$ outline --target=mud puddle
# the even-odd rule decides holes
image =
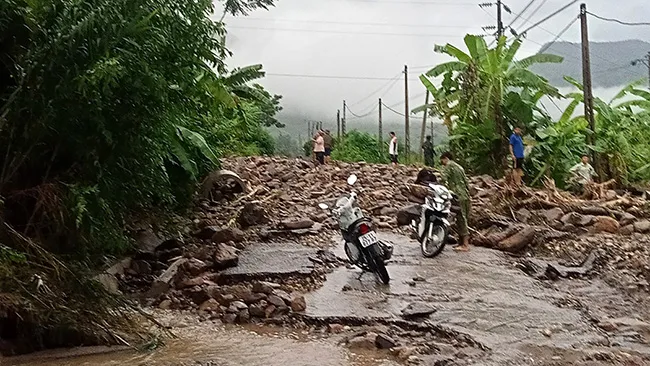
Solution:
[[[391,360],[388,354],[360,350],[353,353],[337,345],[335,339],[329,339],[301,330],[291,331],[284,329],[251,325],[246,327],[226,326],[206,322],[200,323],[195,320],[193,315],[182,315],[170,313],[161,317],[168,318],[166,323],[173,326],[178,339],[167,341],[165,346],[150,352],[137,352],[129,349],[101,347],[87,347],[75,349],[46,351],[25,356],[2,359],[1,364],[11,366],[33,365],[38,366],[111,366],[115,365],[168,366],[282,366],[288,365],[303,366],[323,365],[328,366],[348,365],[353,366],[393,366],[397,364]]]

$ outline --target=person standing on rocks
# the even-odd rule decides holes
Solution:
[[[458,198],[458,202],[460,206],[460,213],[456,216],[456,221],[461,244],[454,250],[466,252],[470,250],[469,245],[469,232],[468,221],[471,208],[471,203],[469,191],[469,185],[468,180],[463,168],[453,160],[451,152],[446,152],[442,154],[440,159],[443,166],[442,172],[442,181]]]
[[[513,181],[516,187],[521,186],[524,173],[523,172],[523,167],[525,155],[524,154],[524,144],[522,136],[522,131],[520,127],[515,127],[514,131],[509,140],[509,148],[511,157],[513,161]]]
[[[389,142],[389,153],[392,165],[395,166],[398,164],[398,141],[395,132],[390,131],[389,135],[391,138]]]
[[[323,136],[324,142],[324,151],[325,163],[328,165],[331,159],[331,155],[333,139],[331,135],[329,130],[325,130],[325,132]]]
[[[597,176],[597,174],[592,166],[589,162],[589,156],[586,154],[582,154],[581,161],[570,169],[571,176],[569,180],[569,185],[576,194],[584,194],[585,186],[593,182],[593,178]]]
[[[324,132],[320,129],[314,140],[314,146],[313,150],[319,165],[321,165],[325,164],[324,157],[325,159],[325,147],[324,136],[323,138]]]
[[[424,161],[425,165],[429,167],[433,167],[434,165],[434,147],[433,145],[431,136],[426,136],[426,139],[422,146],[423,153],[424,157]]]

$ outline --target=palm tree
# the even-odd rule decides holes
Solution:
[[[467,49],[467,53],[450,44],[435,47],[435,51],[455,58],[455,60],[439,64],[420,77],[421,81],[434,97],[433,108],[442,118],[455,124],[460,123],[474,125],[474,129],[479,128],[485,133],[485,128],[477,125],[493,124],[492,136],[483,136],[491,140],[491,160],[496,163],[507,156],[507,128],[503,110],[509,92],[525,89],[535,95],[547,95],[560,97],[559,91],[549,84],[547,80],[527,69],[532,65],[538,63],[560,63],[564,58],[554,55],[536,54],[517,61],[515,57],[521,45],[521,41],[516,39],[508,45],[506,37],[501,37],[494,48],[489,48],[484,38],[468,34],[464,40]],[[431,78],[444,77],[441,87],[437,88]],[[505,165],[498,164],[494,167],[500,172]]]

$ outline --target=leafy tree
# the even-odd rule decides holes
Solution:
[[[432,94],[434,101],[430,107],[433,113],[443,118],[450,129],[451,143],[458,155],[463,157],[472,170],[482,173],[503,171],[508,145],[507,138],[512,126],[528,122],[533,114],[533,105],[527,104],[517,95],[517,91],[524,90],[538,99],[542,95],[560,96],[556,88],[552,87],[544,78],[529,71],[528,67],[536,63],[561,62],[562,58],[558,56],[539,54],[519,60],[514,59],[521,45],[518,39],[507,45],[506,37],[501,37],[494,48],[489,48],[482,37],[467,34],[465,41],[467,53],[452,45],[436,46],[436,52],[446,54],[456,59],[436,66],[419,78]],[[429,79],[441,76],[443,80],[439,88]]]

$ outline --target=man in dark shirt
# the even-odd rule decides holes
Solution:
[[[431,138],[431,136],[426,136],[426,140],[423,144],[422,146],[424,158],[424,162],[426,166],[433,167],[434,165],[434,147]]]
[[[524,143],[522,137],[522,132],[521,128],[517,127],[514,130],[514,131],[509,140],[510,144],[509,146],[511,157],[513,161],[513,179],[515,186],[520,187],[523,175],[524,153]]]
[[[330,162],[331,158],[332,145],[333,139],[331,135],[329,130],[326,130],[324,135],[323,137],[324,141],[325,153],[324,152],[325,158],[325,163],[327,164]]]

